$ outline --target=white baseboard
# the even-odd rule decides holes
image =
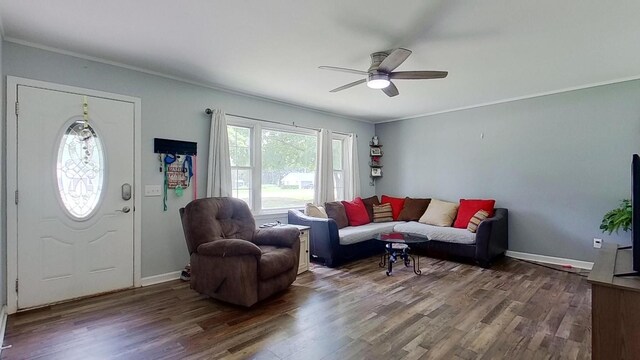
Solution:
[[[176,272],[171,272],[163,274],[156,275],[142,278],[141,281],[141,285],[142,287],[161,283],[179,279],[182,271],[174,271]]]
[[[0,356],[2,351],[2,346],[4,346],[5,331],[6,329],[8,315],[7,312],[7,306],[5,305],[4,304],[0,310]]]
[[[582,269],[591,270],[593,266],[593,262],[589,262],[571,259],[562,258],[535,254],[519,252],[507,250],[505,255],[513,258],[538,262],[556,265],[569,265],[572,267]]]

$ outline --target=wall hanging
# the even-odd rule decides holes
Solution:
[[[160,163],[159,171],[164,174],[163,209],[166,212],[168,208],[167,203],[168,193],[169,189],[173,189],[177,197],[183,196],[185,190],[193,184],[193,199],[197,199],[196,163],[197,149],[197,143],[193,142],[156,138],[154,140],[154,153],[158,153],[158,159]]]

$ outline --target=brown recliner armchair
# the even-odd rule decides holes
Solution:
[[[198,292],[226,302],[249,307],[277,292],[288,288],[296,278],[298,269],[300,248],[299,232],[297,228],[288,226],[255,230],[255,221],[247,204],[238,198],[205,198],[192,201],[184,208],[179,209],[187,246],[190,254],[191,268],[190,287]]]

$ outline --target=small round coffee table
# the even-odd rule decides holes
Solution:
[[[424,243],[429,241],[428,237],[396,232],[391,232],[389,233],[382,233],[376,236],[375,239],[384,243],[385,243],[385,252],[382,256],[379,265],[382,268],[387,267],[386,275],[390,276],[393,269],[393,265],[398,259],[403,260],[406,267],[409,267],[412,262],[415,275],[420,275],[419,256],[414,257],[410,253],[410,244]]]

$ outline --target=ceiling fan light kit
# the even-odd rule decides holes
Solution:
[[[381,73],[369,73],[367,77],[367,85],[369,88],[376,89],[382,89],[388,87],[390,84],[389,76],[387,74]]]
[[[353,69],[329,66],[320,66],[319,68],[325,70],[337,71],[360,75],[366,75],[365,79],[358,80],[331,90],[330,92],[338,92],[356,86],[365,82],[369,88],[382,90],[387,96],[392,97],[397,96],[400,92],[390,79],[401,79],[405,80],[445,78],[449,73],[446,71],[412,71],[392,72],[400,65],[411,55],[411,51],[403,48],[398,49],[380,52],[375,52],[371,54],[371,65],[368,71],[364,71]]]

